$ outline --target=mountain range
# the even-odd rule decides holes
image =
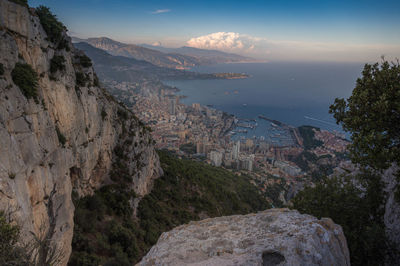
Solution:
[[[127,44],[123,43],[104,37],[84,39],[73,37],[72,38],[73,43],[85,42],[95,47],[106,51],[113,55],[133,58],[139,60],[144,60],[153,64],[159,66],[177,69],[187,69],[194,66],[206,65],[222,63],[245,62],[253,62],[255,59],[235,54],[227,53],[215,50],[211,50],[199,49],[191,47],[169,48],[159,46]]]

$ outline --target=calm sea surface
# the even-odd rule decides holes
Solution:
[[[215,108],[235,115],[240,118],[257,119],[257,122],[263,123],[257,116],[261,114],[273,119],[295,126],[306,125],[311,125],[330,130],[342,130],[335,123],[333,117],[328,113],[329,107],[336,97],[349,97],[355,85],[356,79],[360,76],[363,64],[347,63],[272,63],[253,63],[225,64],[192,68],[193,71],[210,73],[223,72],[233,72],[250,74],[251,78],[236,80],[202,80],[180,81],[166,81],[165,83],[171,86],[175,86],[181,90],[179,94],[188,96],[180,101],[187,104],[198,103],[205,105],[211,105]],[[264,130],[259,126],[252,134],[260,136]]]

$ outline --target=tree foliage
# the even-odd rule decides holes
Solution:
[[[28,261],[24,259],[27,255],[17,246],[19,235],[19,229],[17,225],[13,225],[8,222],[3,212],[0,212],[0,265],[28,265]]]
[[[302,126],[298,127],[299,132],[303,140],[303,143],[305,150],[309,150],[323,145],[323,142],[315,138],[315,134],[314,130],[318,130],[319,131],[321,129],[311,126]]]
[[[363,173],[355,179],[355,177],[344,176],[332,178],[325,178],[313,188],[309,187],[298,193],[292,201],[293,207],[303,213],[307,213],[315,216],[319,218],[324,217],[330,217],[336,223],[341,225],[345,234],[350,252],[351,262],[352,265],[382,265],[385,258],[386,252],[389,246],[385,236],[385,228],[383,220],[383,214],[384,210],[382,204],[384,196],[382,192],[382,184],[379,177],[368,173]],[[360,180],[361,184],[354,180]]]
[[[56,43],[60,42],[63,38],[63,32],[67,30],[67,28],[62,24],[64,23],[60,22],[54,14],[52,14],[49,8],[41,5],[37,8],[36,9],[36,13],[38,16],[42,25],[42,26],[51,42]]]
[[[400,164],[400,68],[399,63],[390,63],[384,60],[381,64],[377,63],[373,65],[366,64],[362,73],[362,77],[358,79],[352,94],[348,99],[337,99],[330,107],[330,111],[334,116],[338,124],[342,125],[345,130],[351,133],[350,156],[352,162],[359,165],[361,174],[354,176],[330,178],[325,178],[313,188],[307,188],[296,196],[293,200],[293,206],[300,211],[320,217],[331,217],[334,221],[342,226],[349,246],[352,265],[383,265],[386,259],[395,252],[395,248],[389,244],[385,231],[384,216],[385,196],[382,182],[377,170],[386,169],[394,163]]]
[[[22,92],[28,99],[33,98],[37,101],[37,96],[38,78],[37,74],[29,64],[23,63],[16,63],[15,67],[14,68],[11,73],[13,81],[20,89]]]
[[[334,116],[338,124],[341,124],[345,130],[350,132],[352,143],[349,147],[352,161],[359,164],[377,169],[383,169],[388,168],[394,161],[400,166],[400,67],[399,63],[390,63],[384,60],[381,64],[377,63],[373,65],[367,64],[364,67],[361,78],[357,79],[356,85],[351,96],[347,99],[336,99],[334,104],[330,106],[330,111]]]
[[[65,62],[66,62],[65,57],[61,55],[62,56],[58,56],[54,55],[50,62],[50,71],[52,74],[58,71],[64,71],[66,69]]]

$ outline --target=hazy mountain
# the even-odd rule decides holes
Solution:
[[[170,53],[166,53],[132,44],[127,44],[121,43],[105,37],[97,38],[81,39],[73,37],[73,42],[86,42],[95,47],[106,51],[113,55],[122,56],[133,58],[139,60],[144,60],[158,66],[160,66],[178,69],[183,69],[191,67],[200,64],[200,61],[194,57],[186,55]]]
[[[145,79],[210,79],[227,78],[218,74],[210,74],[200,73],[158,66],[143,60],[139,60],[123,56],[117,56],[109,54],[108,52],[93,46],[88,43],[82,42],[78,43],[73,43],[75,47],[85,52],[90,57],[94,64],[94,67],[98,75],[103,79],[112,79],[118,81],[123,81],[136,82]]]
[[[145,44],[140,44],[140,46],[166,53],[176,53],[180,54],[194,57],[200,60],[201,64],[216,64],[220,63],[243,62],[252,62],[256,61],[256,59],[239,55],[232,53],[228,53],[216,50],[201,49],[192,47],[185,46],[178,48],[169,48],[161,46],[156,46]]]
[[[105,37],[97,38],[81,39],[74,37],[72,37],[73,42],[85,42],[95,47],[106,51],[113,55],[129,57],[139,60],[144,60],[158,66],[180,69],[188,68],[193,66],[237,62],[246,62],[255,61],[255,59],[235,54],[222,52],[217,50],[212,50],[200,49],[191,47],[169,48],[158,46],[146,45],[148,44],[138,45],[121,43]]]

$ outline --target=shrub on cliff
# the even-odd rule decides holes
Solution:
[[[20,89],[22,92],[28,99],[33,98],[37,101],[37,96],[38,78],[37,74],[32,68],[29,64],[23,63],[16,63],[15,67],[14,68],[11,73],[13,81]]]
[[[91,67],[92,66],[92,62],[90,58],[87,56],[83,54],[83,55],[78,56],[75,58],[79,59],[80,64],[85,68]]]
[[[0,265],[30,265],[29,256],[28,252],[22,247],[18,245],[19,233],[20,233],[19,228],[17,225],[10,224],[7,220],[3,212],[0,212]]]
[[[36,14],[37,14],[44,29],[50,41],[54,43],[57,43],[63,39],[63,32],[67,30],[67,29],[57,18],[54,14],[52,14],[48,7],[42,6],[42,5],[37,8],[36,9]]]
[[[0,63],[0,76],[4,75],[4,68],[2,63]]]
[[[64,57],[65,56],[53,56],[50,63],[50,72],[53,73],[57,72],[58,71],[64,71],[66,69],[65,62],[66,61]]]

